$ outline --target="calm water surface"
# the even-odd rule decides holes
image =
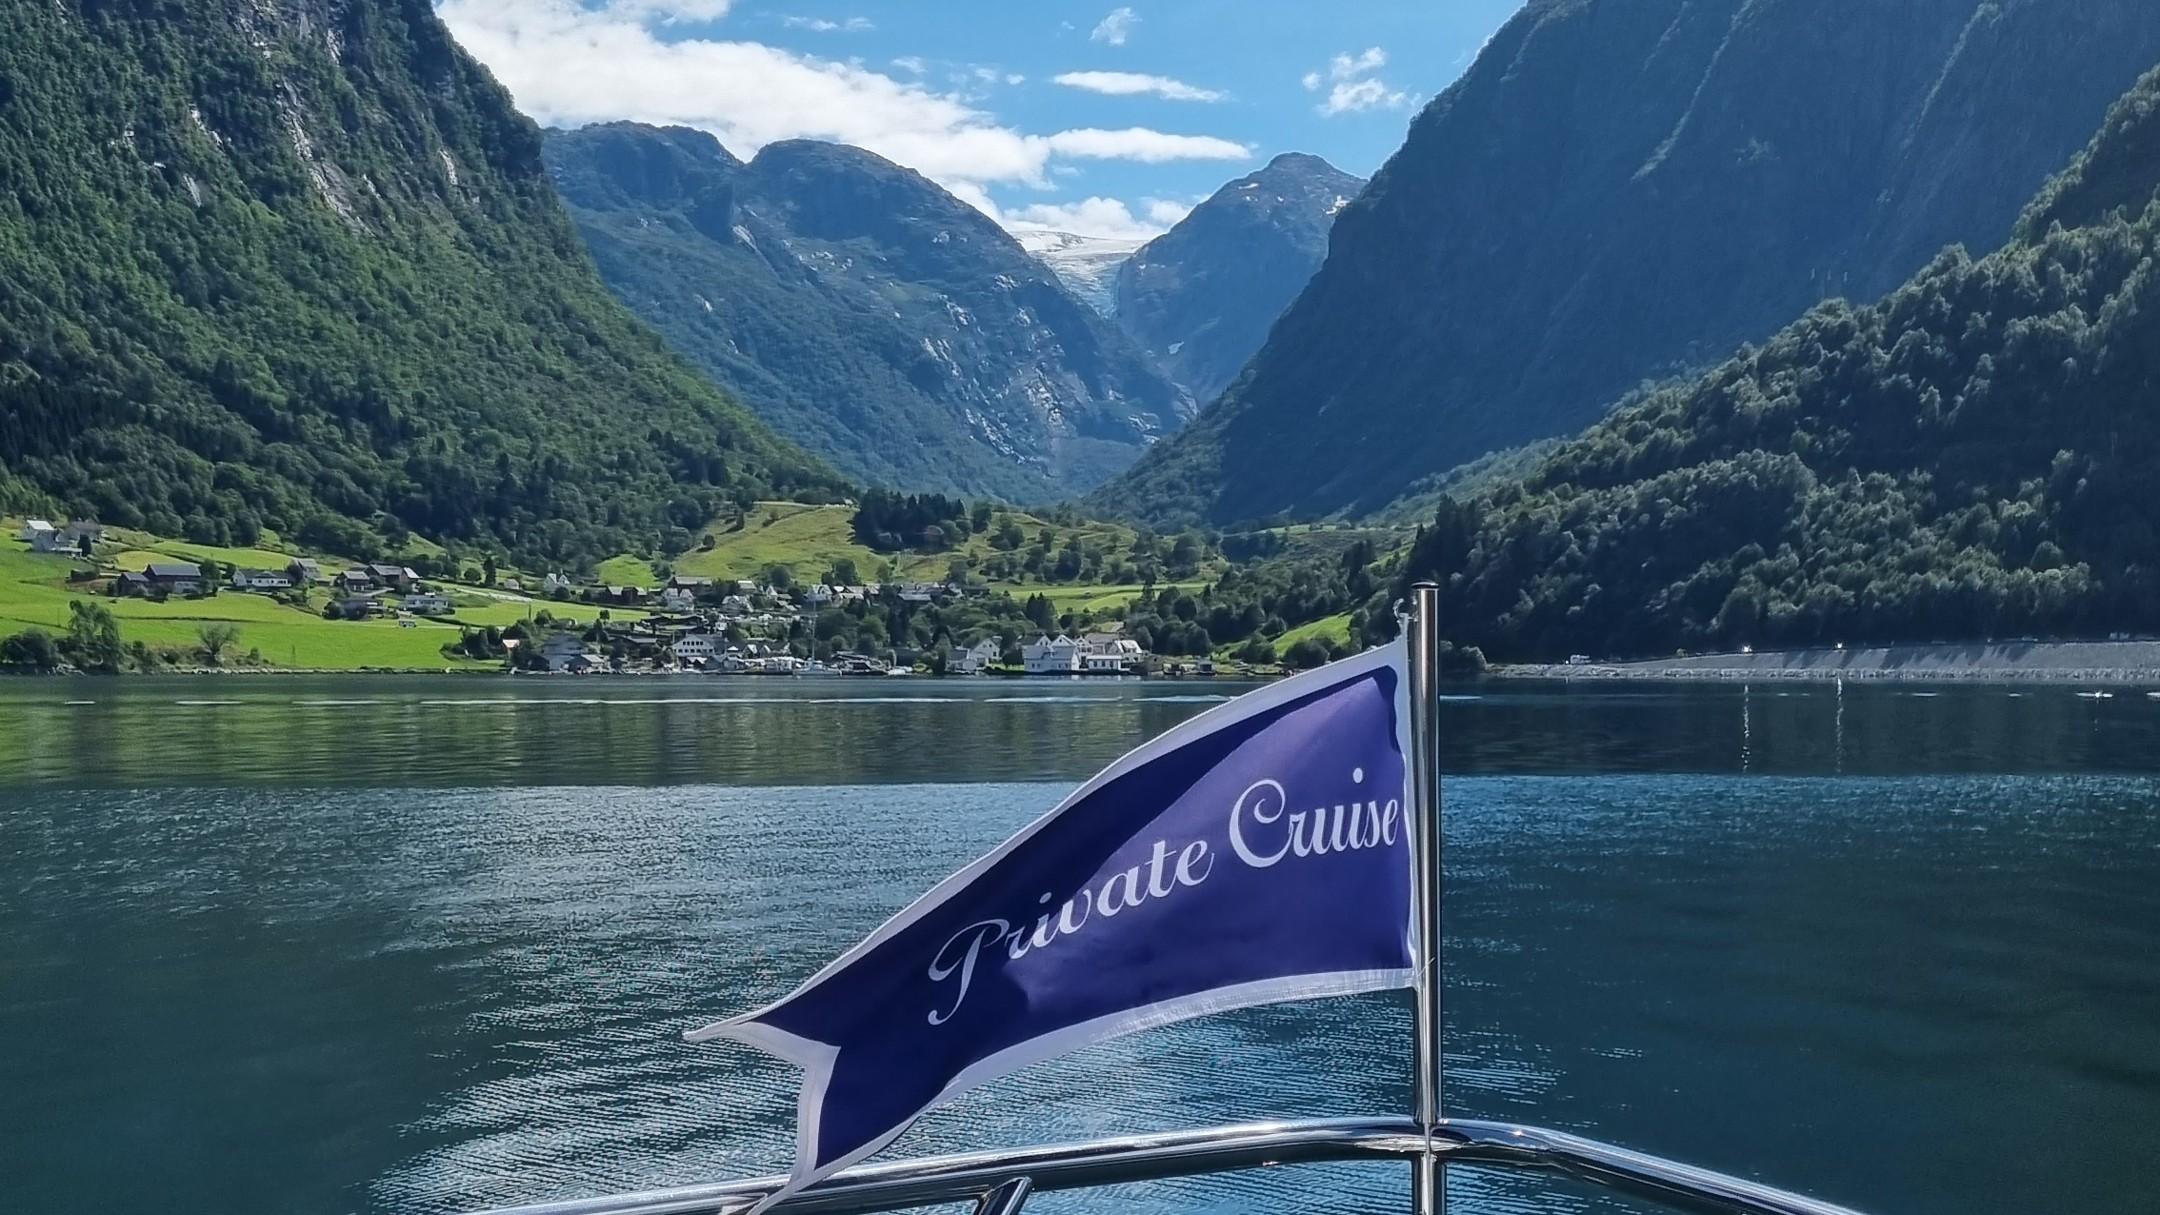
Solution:
[[[1038,814],[1104,762],[1236,690],[1211,684],[396,678],[0,682],[0,1211],[438,1212],[780,1170],[790,1158],[793,1072],[733,1045],[685,1046],[678,1031],[779,995],[933,882]],[[2070,689],[1482,686],[1446,703],[1449,1106],[1463,1115],[1539,1121],[1814,1192],[1885,1215],[2147,1212],[2160,1205],[2160,701],[2138,692],[2087,700]],[[1406,996],[1253,1009],[1130,1038],[1006,1080],[924,1120],[895,1151],[953,1150],[1265,1116],[1390,1112],[1408,1107]],[[1037,1199],[1044,1211],[1401,1211],[1407,1182],[1398,1168],[1330,1166]],[[1594,1195],[1487,1173],[1451,1181],[1457,1215],[1639,1210]]]

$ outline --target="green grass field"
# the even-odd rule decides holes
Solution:
[[[631,556],[617,556],[600,563],[596,572],[598,580],[602,585],[652,587],[659,585],[661,580],[651,564],[642,558]]]
[[[861,579],[875,582],[889,565],[892,578],[903,581],[944,581],[956,557],[979,565],[994,554],[989,535],[971,535],[964,544],[948,552],[880,554],[855,541],[852,532],[853,507],[844,505],[809,505],[781,502],[760,502],[741,531],[727,531],[723,523],[711,529],[716,547],[686,552],[674,559],[674,569],[682,574],[728,580],[757,579],[773,565],[787,566],[798,583],[819,582],[842,557],[853,561]],[[1017,596],[1043,592],[1061,607],[1101,609],[1130,601],[1139,594],[1140,586],[1018,583],[992,584]],[[1015,510],[1011,514],[1031,543],[1044,526],[1053,528],[1061,546],[1066,536],[1078,533],[1088,545],[1119,553],[1130,547],[1135,533],[1122,525],[1094,521],[1065,527]],[[611,568],[629,569],[634,558],[618,558],[602,566],[603,582],[617,580],[606,573]],[[1196,590],[1204,581],[1197,580],[1176,584]]]
[[[71,588],[66,578],[79,564],[63,557],[31,553],[19,540],[0,541],[0,634],[35,626],[59,635],[66,630],[70,601],[88,597],[107,606],[118,620],[123,641],[193,650],[203,625],[222,622],[239,628],[236,655],[259,649],[265,664],[282,667],[337,669],[386,667],[436,670],[493,666],[443,658],[439,647],[459,635],[455,623],[420,620],[407,629],[394,620],[332,621],[261,595],[227,592],[205,599],[173,599],[162,603],[139,599],[114,599],[95,592],[96,583]],[[217,550],[195,546],[189,552],[226,560]],[[127,550],[185,556],[163,547]]]
[[[1346,645],[1350,643],[1350,618],[1347,612],[1312,621],[1287,630],[1275,640],[1277,651],[1281,652],[1307,638],[1315,638],[1332,641]]]
[[[1048,585],[1027,584],[1004,587],[1018,599],[1038,594],[1045,596],[1059,613],[1088,611],[1099,614],[1109,610],[1128,606],[1139,597],[1144,587],[1137,584],[1107,585]],[[1198,591],[1207,584],[1199,581],[1156,584],[1157,592],[1173,588],[1188,591]]]

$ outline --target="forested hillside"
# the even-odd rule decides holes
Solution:
[[[1798,645],[2160,630],[2160,347],[2160,69],[2116,105],[2094,143],[2027,208],[2010,245],[1978,261],[1952,248],[1873,308],[1830,303],[1700,379],[1646,394],[1556,452],[1523,483],[1442,508],[1407,560],[1403,578],[1442,574],[1449,634],[1498,658],[1667,655],[1677,647]]]
[[[1130,464],[1148,443],[1178,427],[1192,404],[1130,341],[990,219],[925,178],[860,149],[799,139],[768,145],[747,165],[702,131],[616,123],[548,134],[547,153],[555,178],[610,287],[681,350],[788,436],[869,483],[1031,502],[1057,499],[1093,487]]]
[[[672,529],[699,527],[731,499],[839,494],[840,481],[729,402],[606,294],[561,210],[542,167],[540,135],[489,76],[456,47],[425,0],[171,0],[160,5],[66,0],[6,5],[0,28],[0,509],[87,515],[210,543],[250,543],[264,527],[339,552],[362,553],[409,533],[551,561],[574,561],[667,541]]]
[[[1417,117],[1403,147],[1335,222],[1327,263],[1281,321],[1239,384],[1094,501],[1165,523],[1370,512],[1418,481],[1495,450],[1576,431],[1640,383],[1703,369],[1828,297],[1875,301],[1952,242],[1990,249],[2005,239],[2021,205],[2088,139],[2110,103],[2160,56],[2160,4],[2127,0],[1533,0],[1489,42],[1467,73]]]

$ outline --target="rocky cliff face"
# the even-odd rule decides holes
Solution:
[[[1098,485],[1181,424],[1192,402],[1117,331],[992,221],[919,175],[855,148],[805,141],[771,144],[746,164],[700,132],[615,124],[550,134],[547,155],[556,182],[611,288],[686,354],[788,436],[866,481],[899,487],[1040,502]]]
[[[1119,266],[1115,280],[1115,315],[1119,323],[1174,378],[1204,403],[1223,391],[1265,340],[1270,328],[1322,265],[1333,220],[1364,187],[1364,180],[1338,170],[1319,157],[1295,153],[1280,155],[1262,170],[1225,185],[1163,236],[1156,238]]]
[[[1096,499],[1168,521],[1371,510],[1424,478],[1490,451],[1581,428],[1640,382],[1703,366],[1826,297],[1876,298],[1950,243],[1995,246],[2030,195],[2080,147],[2111,102],[2160,56],[2160,7],[2138,0],[2097,0],[2071,8],[2039,0],[1535,0],[1494,37],[1467,74],[1417,118],[1404,147],[1335,223],[1328,262],[1278,324],[1242,379],[1188,429]]]

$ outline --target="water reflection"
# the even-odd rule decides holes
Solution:
[[[409,676],[0,681],[0,785],[123,787],[203,785],[460,787],[600,784],[799,783],[1079,779],[1163,729],[1244,689],[1234,684],[1001,681],[876,681],[745,679],[527,679]],[[1653,685],[1493,683],[1452,692],[1443,705],[1444,761],[1453,773],[1712,772],[1813,773],[2160,771],[2160,702],[2138,693],[2094,700],[2066,687],[1917,689],[1894,685]]]
[[[14,681],[0,696],[0,1169],[7,1210],[438,1212],[779,1169],[788,1157],[794,1073],[750,1051],[680,1043],[679,1030],[778,995],[945,873],[1000,840],[1109,758],[1213,702],[1214,686],[483,679]],[[1453,691],[1448,702],[1448,1093],[1457,1112],[1572,1128],[1898,1215],[2148,1210],[2160,1177],[2160,781],[2148,776],[2160,706],[2140,695],[2087,701],[2068,688],[1633,687],[1496,684]],[[1408,1001],[1386,995],[1234,1013],[1127,1039],[1013,1077],[924,1120],[898,1150],[949,1150],[1258,1117],[1355,1113],[1406,1106]],[[1203,1179],[1041,1200],[1046,1211],[1400,1211],[1401,1170],[1341,1167]],[[1467,1215],[1641,1210],[1541,1180],[1479,1172],[1451,1183]],[[2007,1119],[2078,1130],[2043,1158],[2000,1151]]]

